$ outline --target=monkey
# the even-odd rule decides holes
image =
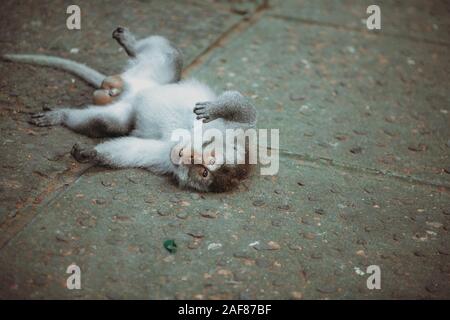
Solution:
[[[113,138],[93,147],[83,147],[75,143],[70,153],[77,162],[117,168],[145,168],[157,174],[165,174],[173,177],[181,188],[189,188],[203,192],[225,192],[233,189],[249,176],[252,166],[249,161],[248,143],[229,141],[225,142],[225,151],[221,148],[209,148],[213,139],[205,139],[199,144],[188,138],[181,141],[173,141],[172,135],[175,130],[182,129],[194,134],[199,124],[204,130],[213,129],[223,133],[228,129],[247,129],[256,127],[257,113],[252,103],[238,91],[226,91],[218,95],[207,85],[193,78],[181,80],[183,62],[180,50],[165,37],[154,35],[138,40],[127,28],[119,27],[113,31],[113,37],[125,50],[129,57],[126,68],[121,75],[110,78],[84,65],[65,59],[39,55],[4,55],[5,60],[56,67],[71,72],[85,80],[94,87],[106,91],[100,93],[113,97],[107,90],[117,89],[115,99],[108,99],[104,106],[89,105],[81,109],[62,107],[48,111],[31,114],[29,123],[40,127],[61,125],[81,134],[97,138]],[[228,158],[227,148],[236,151],[237,162],[219,161]]]

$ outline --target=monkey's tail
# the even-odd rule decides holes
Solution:
[[[35,65],[50,67],[63,70],[73,74],[79,77],[96,88],[100,88],[102,82],[106,76],[87,66],[81,63],[66,59],[53,56],[44,55],[26,54],[5,54],[2,59],[9,61],[25,63]]]

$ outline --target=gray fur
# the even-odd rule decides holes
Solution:
[[[209,102],[198,102],[193,112],[197,114],[197,119],[203,119],[204,124],[219,118],[222,118],[229,121],[242,123],[255,124],[256,122],[256,110],[243,95],[236,91],[226,91],[218,97],[217,101]]]
[[[90,84],[96,88],[100,88],[105,75],[81,63],[70,60],[52,56],[45,55],[23,54],[3,54],[3,59],[8,61],[24,63],[35,65],[39,65],[49,67],[60,69],[67,71],[79,77]]]

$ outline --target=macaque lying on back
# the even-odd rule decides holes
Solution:
[[[94,94],[94,102],[102,106],[91,105],[81,109],[65,108],[32,114],[30,123],[40,127],[62,125],[76,132],[93,137],[117,137],[91,148],[83,148],[75,143],[70,154],[79,162],[88,162],[120,168],[135,167],[146,168],[156,173],[173,175],[181,186],[191,187],[200,191],[211,191],[218,192],[230,190],[249,175],[248,144],[237,141],[225,141],[224,148],[208,148],[215,140],[210,138],[194,143],[193,139],[185,138],[182,142],[171,139],[176,130],[184,129],[193,134],[196,129],[201,124],[203,130],[213,129],[224,134],[227,129],[247,129],[256,126],[256,110],[238,91],[227,91],[218,96],[208,86],[193,79],[180,81],[182,68],[182,59],[180,51],[165,38],[158,36],[152,36],[138,41],[126,28],[119,27],[114,31],[113,36],[125,50],[130,58],[126,70],[119,76],[106,77],[100,73],[84,65],[65,59],[40,55],[4,55],[5,59],[15,61],[57,67],[76,74],[98,89]],[[236,161],[226,161],[229,157],[226,150],[236,151]]]

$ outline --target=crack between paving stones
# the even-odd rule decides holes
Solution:
[[[195,68],[201,65],[211,54],[214,50],[223,46],[234,36],[243,32],[256,23],[267,9],[269,8],[268,0],[264,0],[255,10],[252,14],[244,17],[233,25],[227,30],[223,33],[213,42],[205,49],[201,53],[195,57],[192,61],[183,71],[183,76],[185,76],[192,72]]]
[[[82,177],[86,172],[95,165],[91,165],[74,174],[69,182],[62,183],[62,184],[57,181],[67,173],[71,171],[71,169],[66,170],[50,181],[49,186],[31,201],[31,204],[29,204],[17,211],[13,218],[6,218],[0,225],[0,229],[2,233],[0,236],[0,251],[4,248],[25,229],[34,222],[39,213],[45,208],[51,205],[55,199],[62,195],[72,188]]]
[[[435,182],[411,176],[402,175],[388,170],[379,169],[375,168],[358,166],[344,162],[338,161],[330,158],[320,157],[316,157],[312,155],[306,154],[301,154],[292,152],[285,150],[280,149],[280,155],[299,160],[312,164],[316,166],[321,166],[334,167],[342,171],[351,172],[356,172],[369,175],[376,176],[382,176],[388,178],[399,180],[406,183],[410,184],[430,186],[439,188],[443,188],[450,191],[450,185]]]
[[[349,31],[356,32],[369,35],[380,36],[385,36],[395,38],[403,39],[416,42],[428,44],[437,45],[445,47],[450,47],[450,43],[431,40],[423,38],[405,35],[395,34],[389,32],[381,31],[369,31],[364,28],[358,28],[350,27],[328,22],[322,22],[301,18],[297,17],[293,17],[279,14],[269,14],[268,17],[270,17],[294,23],[306,24],[306,25],[326,27],[335,29],[343,31]]]

